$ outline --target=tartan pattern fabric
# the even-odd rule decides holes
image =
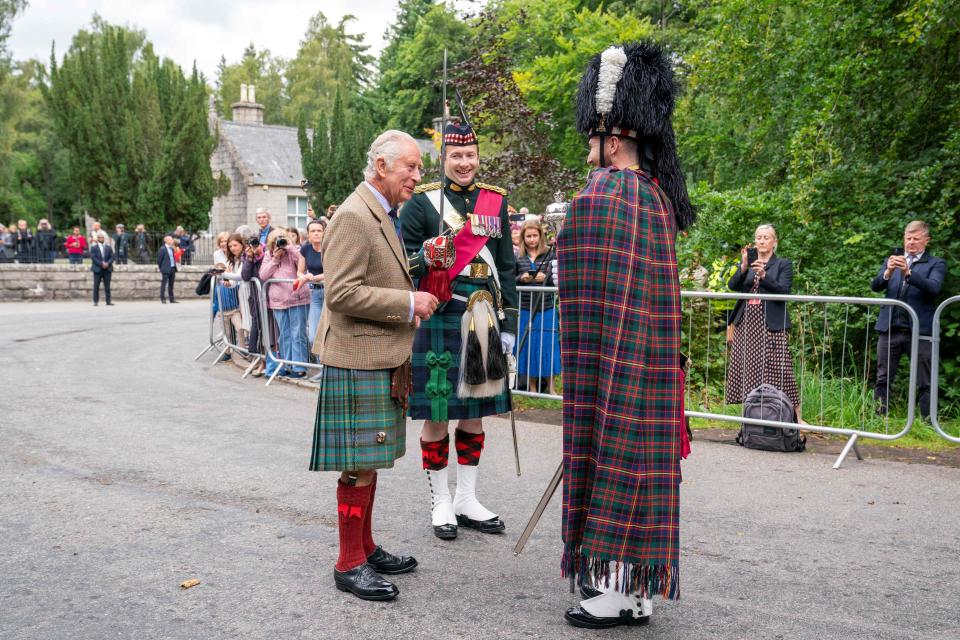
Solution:
[[[469,466],[478,466],[482,451],[484,446],[485,436],[483,432],[477,434],[469,433],[458,428],[455,431],[455,445],[459,464]]]
[[[324,367],[318,398],[310,467],[311,471],[339,471],[368,470],[393,467],[394,461],[405,454],[405,419],[402,410],[391,397],[391,370],[366,370],[344,369],[328,365]]]
[[[441,440],[432,442],[428,442],[421,439],[422,465],[424,470],[438,471],[447,467],[449,458],[449,447],[450,439],[448,434]]]
[[[413,419],[443,422],[451,420],[480,418],[485,416],[502,414],[510,410],[506,388],[500,395],[488,398],[458,398],[456,391],[459,380],[461,341],[461,318],[466,309],[465,302],[454,299],[447,303],[427,321],[422,322],[415,335],[412,358],[413,378],[413,389],[410,400],[409,414]],[[488,290],[485,285],[458,279],[453,282],[453,293],[468,298],[473,292],[481,289]],[[430,374],[439,365],[435,362],[431,365],[428,360],[434,361],[441,355],[445,369],[445,375],[439,380]]]
[[[604,169],[593,173],[587,186],[575,197],[557,242],[559,261],[559,291],[562,317],[561,346],[564,375],[563,422],[563,573],[580,584],[610,581],[611,564],[625,566],[627,579],[617,581],[617,588],[626,593],[660,594],[671,599],[679,597],[679,511],[681,400],[679,279],[675,251],[676,224],[671,203],[649,176],[636,170]]]

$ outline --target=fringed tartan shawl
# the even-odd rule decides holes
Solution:
[[[562,365],[564,373],[563,408],[563,574],[578,584],[616,581],[619,590],[679,598],[679,521],[680,445],[682,385],[679,361],[681,318],[678,272],[675,251],[676,224],[671,202],[647,174],[633,170],[606,169],[594,172],[587,186],[574,198],[558,241]]]

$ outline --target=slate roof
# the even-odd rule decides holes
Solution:
[[[231,149],[234,160],[249,184],[256,185],[299,187],[304,177],[296,128],[277,125],[262,125],[244,124],[220,119],[219,124],[221,136]],[[429,154],[436,159],[439,154],[430,139],[415,139],[423,155]]]
[[[232,148],[233,154],[242,174],[247,178],[248,184],[299,187],[303,176],[301,157],[296,128],[276,125],[261,125],[243,124],[221,119],[219,125],[221,136]]]

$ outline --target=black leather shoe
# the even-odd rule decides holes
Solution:
[[[483,533],[502,533],[505,529],[505,523],[497,516],[484,521],[473,520],[462,514],[456,516],[458,524],[462,526],[475,529]]]
[[[110,302],[108,302],[107,301],[106,306],[114,306],[114,303]]]
[[[335,570],[334,575],[335,585],[338,590],[351,593],[364,600],[380,601],[393,600],[399,593],[399,589],[393,584],[382,577],[369,564],[365,563],[357,567],[343,572]]]
[[[433,526],[435,536],[439,538],[439,539],[448,540],[456,539],[458,531],[457,525],[451,524],[443,524],[445,525]]]
[[[367,563],[380,574],[394,575],[406,573],[412,571],[418,564],[415,558],[407,556],[397,556],[386,551],[382,547],[377,546],[376,550],[367,557]]]
[[[171,299],[170,302],[171,304],[175,304],[179,303],[178,301],[174,300]]]
[[[569,609],[565,612],[564,617],[567,622],[573,626],[581,628],[592,629],[605,629],[623,625],[624,626],[636,626],[648,624],[650,616],[634,617],[632,611],[622,611],[620,616],[612,617],[600,617],[594,616],[578,606]]]
[[[590,586],[586,584],[582,584],[579,591],[581,595],[584,599],[590,599],[602,595],[603,592]]]
[[[165,299],[161,299],[161,303],[163,304],[167,304],[167,300]]]

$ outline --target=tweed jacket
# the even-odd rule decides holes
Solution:
[[[398,367],[411,356],[415,329],[409,318],[413,283],[407,271],[407,259],[392,220],[366,185],[361,183],[337,210],[324,235],[322,250],[326,289],[325,304],[312,350],[323,364],[343,368],[367,370],[388,369]]]

